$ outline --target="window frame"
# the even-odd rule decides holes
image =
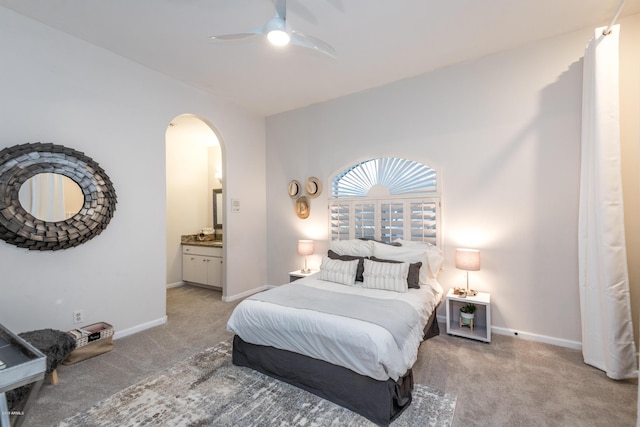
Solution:
[[[382,241],[391,242],[398,239],[428,242],[442,248],[442,204],[440,191],[441,175],[437,169],[425,164],[395,157],[383,157],[370,159],[353,164],[335,173],[330,180],[332,192],[328,200],[328,212],[330,240],[340,240],[362,238],[370,238]],[[432,175],[435,186],[430,180],[429,185],[410,193],[372,197],[366,196],[353,196],[347,197],[336,193],[341,187],[339,180],[358,167],[374,161],[384,165],[394,165],[399,162],[404,162],[421,168],[423,174],[427,172]],[[395,212],[399,227],[389,227],[382,223],[386,220],[383,208],[389,204],[402,205],[402,213]],[[370,165],[362,169],[362,173],[370,173],[371,184],[369,190],[381,186],[374,175],[385,175],[378,170],[373,171]],[[422,222],[422,227],[415,227],[415,222]],[[422,205],[420,210],[413,209],[417,205]],[[414,233],[419,229],[424,230],[420,233]],[[368,206],[363,211],[362,206]]]

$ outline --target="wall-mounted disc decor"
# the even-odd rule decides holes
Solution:
[[[300,182],[296,180],[292,180],[288,185],[288,193],[291,198],[297,198],[300,194],[302,190]]]
[[[302,219],[305,219],[309,217],[310,213],[310,208],[309,203],[307,197],[303,196],[299,196],[296,200],[294,208],[297,216]]]
[[[305,186],[305,191],[308,197],[313,198],[317,198],[321,194],[322,190],[322,185],[319,179],[315,177],[311,177],[306,180]]]
[[[63,146],[46,143],[30,143],[9,147],[0,151],[0,239],[18,247],[44,251],[64,249],[77,246],[100,234],[107,226],[113,216],[117,200],[115,190],[105,171],[94,161],[83,153]],[[85,201],[80,210],[68,219],[52,222],[39,219],[25,210],[20,202],[19,193],[21,186],[33,176],[46,173],[57,174],[70,178],[80,187]]]

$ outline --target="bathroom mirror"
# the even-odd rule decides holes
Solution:
[[[114,188],[108,176],[98,164],[83,153],[63,146],[47,143],[30,143],[9,147],[0,151],[0,239],[12,245],[33,250],[58,250],[77,246],[95,237],[105,229],[113,216],[117,199]],[[53,220],[39,219],[24,208],[20,200],[20,190],[29,179],[40,174],[60,175],[68,178],[77,185],[82,194],[82,204],[77,213],[63,220]]]
[[[223,229],[223,223],[222,208],[223,204],[222,197],[222,189],[213,189],[213,225],[214,229]]]

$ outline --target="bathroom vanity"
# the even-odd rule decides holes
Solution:
[[[222,289],[223,285],[223,250],[221,241],[209,240],[200,241],[194,240],[193,241],[187,240],[186,242],[183,236],[182,247],[182,280],[186,282],[201,285],[209,286]]]

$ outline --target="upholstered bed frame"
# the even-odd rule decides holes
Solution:
[[[235,365],[248,367],[303,389],[351,410],[380,425],[386,426],[401,414],[411,403],[413,386],[413,374],[411,368],[397,382],[390,379],[382,381],[358,374],[346,368],[296,353],[271,347],[251,344],[244,341],[236,335],[233,342],[233,361]],[[436,306],[425,328],[425,340],[440,334],[436,316]]]

